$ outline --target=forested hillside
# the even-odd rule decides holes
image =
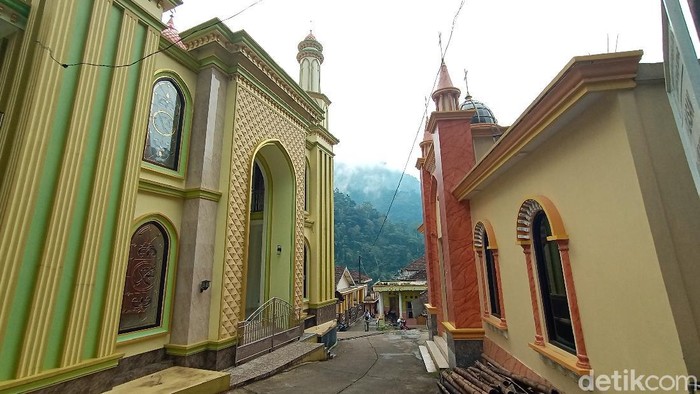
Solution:
[[[336,265],[347,265],[352,271],[357,269],[358,255],[362,256],[362,268],[374,281],[391,279],[403,267],[418,257],[424,254],[424,247],[423,236],[417,230],[415,224],[395,223],[388,219],[379,237],[377,238],[383,219],[384,212],[380,213],[368,202],[358,204],[347,194],[336,189],[334,194],[335,202],[335,259]]]
[[[350,166],[346,164],[336,162],[334,169],[334,186],[340,191],[347,194],[357,203],[369,202],[380,214],[385,214],[390,203],[402,172],[377,165],[369,166]],[[418,179],[406,173],[403,179],[390,213],[388,218],[395,223],[405,223],[415,228],[422,223],[420,184]]]

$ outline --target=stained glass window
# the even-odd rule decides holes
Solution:
[[[174,170],[178,170],[184,101],[182,94],[174,82],[169,79],[159,79],[154,85],[147,133],[143,155],[145,161]]]
[[[131,240],[126,276],[123,294],[119,331],[121,333],[159,326],[162,319],[162,312],[169,245],[167,234],[163,228],[155,222],[148,222],[137,229]]]

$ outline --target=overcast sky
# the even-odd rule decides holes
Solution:
[[[265,0],[225,23],[234,31],[245,29],[291,77],[298,81],[297,45],[311,30],[324,47],[325,60],[321,69],[321,89],[332,102],[330,109],[330,131],[342,141],[335,149],[337,161],[352,164],[384,163],[391,168],[402,169],[411,150],[416,132],[420,129],[419,143],[422,137],[424,101],[430,95],[440,60],[438,33],[442,32],[442,46],[446,47],[453,19],[462,0],[417,1],[413,0],[357,0],[350,2],[322,0]],[[660,0],[593,0],[581,1],[559,0],[466,0],[455,27],[445,60],[454,84],[465,94],[464,69],[468,69],[470,94],[492,108],[501,125],[510,125],[539,94],[573,56],[640,49],[644,51],[643,62],[662,62]],[[215,17],[225,19],[246,7],[255,1],[185,0],[175,11],[175,28],[182,31]],[[409,174],[417,175],[414,164],[419,151],[416,143],[408,165]],[[429,112],[435,109],[431,101]]]

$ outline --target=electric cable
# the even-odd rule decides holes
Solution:
[[[130,67],[143,61],[148,58],[157,54],[168,50],[190,36],[198,32],[223,23],[241,14],[256,5],[262,2],[264,0],[256,0],[241,10],[228,17],[208,25],[202,26],[194,30],[163,48],[142,57],[129,63],[121,64],[106,64],[86,62],[82,62],[66,63],[62,62],[55,57],[52,49],[44,44],[40,40],[35,40],[35,43],[48,52],[50,59],[65,69],[70,67],[83,66],[87,66],[109,68],[121,68]]]
[[[408,156],[404,165],[403,170],[392,198],[385,214],[378,233],[372,245],[375,246],[378,240],[381,235],[398,192],[404,177],[419,135],[429,107],[429,100],[426,99],[423,113],[421,117],[421,120],[415,134]],[[460,4],[453,18],[449,36],[446,46],[441,52],[441,63],[435,76],[433,84],[430,92],[432,93],[436,86],[439,76],[441,67],[444,61],[445,56],[449,48],[458,17],[466,1],[467,0],[461,0]]]

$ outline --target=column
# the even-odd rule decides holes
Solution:
[[[200,291],[200,283],[204,280],[217,280],[212,276],[218,202],[211,199],[209,191],[219,192],[220,188],[221,150],[223,137],[226,94],[228,83],[228,77],[213,67],[202,70],[198,75],[190,140],[187,174],[187,187],[192,197],[187,199],[184,204],[176,285],[171,343],[186,347],[208,339],[209,315],[212,291]],[[196,363],[187,365],[204,367],[203,352]]]

